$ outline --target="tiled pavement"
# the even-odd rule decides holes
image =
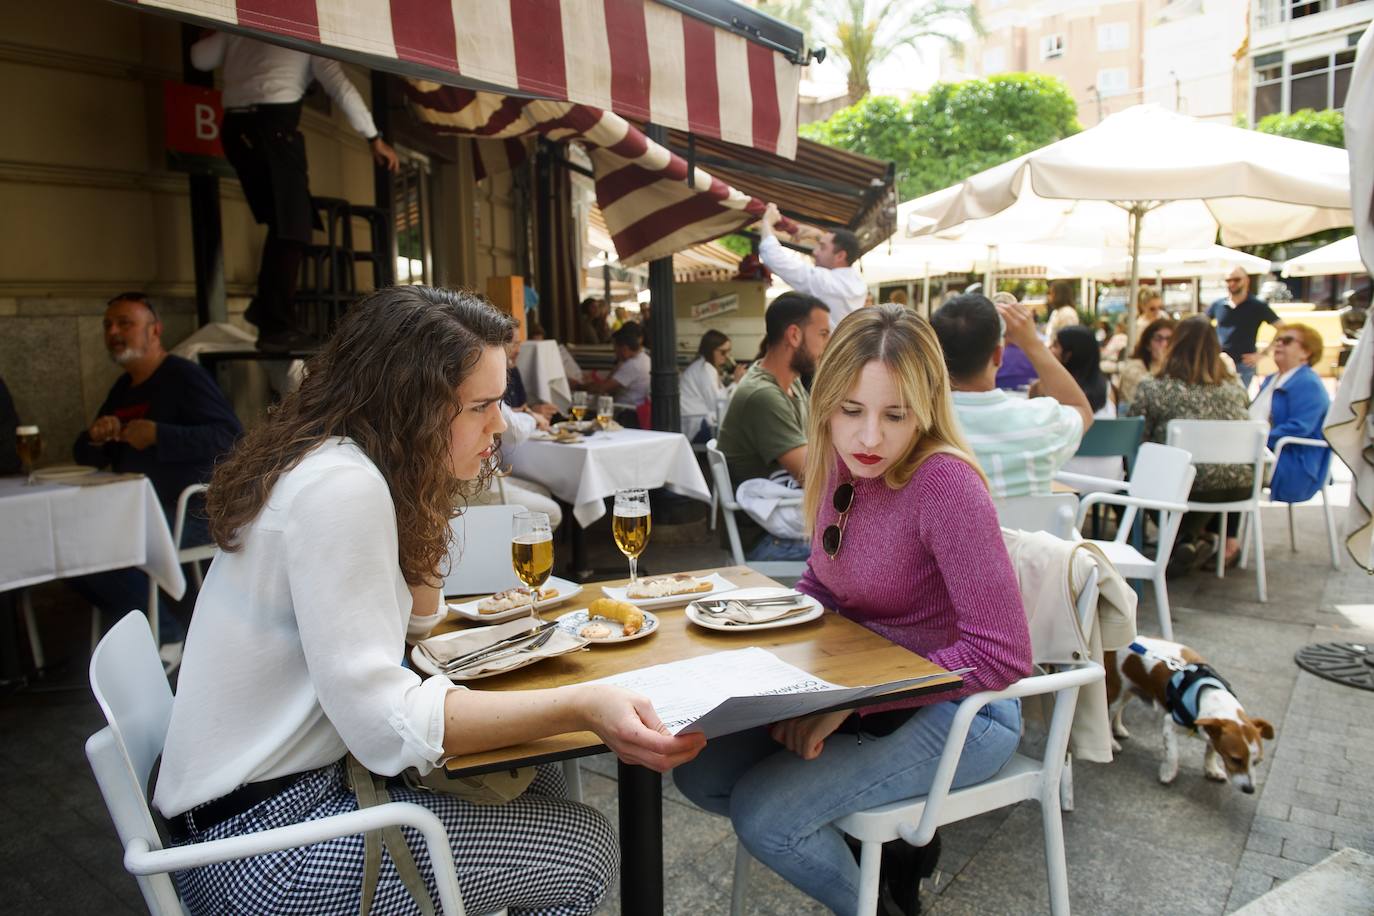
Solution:
[[[1258,604],[1253,573],[1234,570],[1223,580],[1196,573],[1171,583],[1176,635],[1202,652],[1231,681],[1249,712],[1267,717],[1278,728],[1253,796],[1202,779],[1202,743],[1184,740],[1179,777],[1171,787],[1156,779],[1161,743],[1157,719],[1136,704],[1126,714],[1133,735],[1114,764],[1075,766],[1076,810],[1064,817],[1072,905],[1078,914],[1230,912],[1343,844],[1374,853],[1374,714],[1374,694],[1334,685],[1297,671],[1292,653],[1309,642],[1374,639],[1374,581],[1347,562],[1339,573],[1329,569],[1319,509],[1298,510],[1300,554],[1289,551],[1282,512],[1266,510],[1270,601]],[[82,753],[82,742],[102,721],[84,688],[85,612],[54,587],[39,592],[49,653],[69,661],[34,690],[0,695],[0,760],[9,775],[0,790],[0,909],[17,914],[142,912],[137,886],[120,869],[118,844]],[[936,916],[971,913],[1036,913],[1048,911],[1039,811],[1031,803],[944,828],[941,870],[925,901]],[[665,873],[668,913],[707,916],[727,913],[734,842],[726,822],[692,808],[665,779]],[[755,867],[749,912],[771,916],[825,912],[765,870]],[[726,560],[713,541],[651,546],[645,562],[653,568],[718,565]],[[585,797],[615,820],[615,761],[601,756],[584,764]],[[610,545],[593,536],[593,560],[610,565],[618,559]],[[1141,631],[1158,632],[1149,596],[1140,607]],[[614,893],[598,912],[620,912]]]

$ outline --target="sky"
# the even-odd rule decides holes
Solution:
[[[904,95],[914,91],[922,91],[938,80],[941,44],[937,39],[923,45],[919,55],[911,48],[899,48],[871,74],[870,81],[874,94]],[[842,93],[846,86],[846,69],[842,61],[827,57],[826,62],[809,66],[807,78],[803,80],[802,94],[825,98]]]

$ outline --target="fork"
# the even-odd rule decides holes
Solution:
[[[556,627],[551,626],[528,642],[502,647],[472,656],[460,658],[446,664],[440,669],[446,674],[452,674],[482,664],[504,659],[523,652],[538,650],[548,643],[556,631]]]
[[[736,603],[748,607],[765,607],[779,605],[792,604],[805,600],[805,596],[800,593],[795,592],[789,595],[785,595],[753,598],[731,598],[727,595],[716,599],[702,599],[695,602],[698,607],[707,608],[708,606],[723,607],[730,603]]]

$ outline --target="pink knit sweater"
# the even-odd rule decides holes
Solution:
[[[830,497],[838,483],[851,478],[842,464],[827,485],[807,570],[797,587],[829,608],[948,669],[973,667],[958,690],[866,708],[870,712],[946,701],[984,690],[1000,690],[1030,672],[1032,657],[1028,628],[1015,573],[1001,537],[996,513],[987,489],[967,462],[939,453],[926,461],[903,489],[894,491],[880,479],[858,479],[840,550],[833,560],[823,550],[819,533],[838,519]]]

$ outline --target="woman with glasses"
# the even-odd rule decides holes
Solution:
[[[1141,382],[1156,372],[1163,363],[1164,354],[1172,337],[1176,322],[1169,318],[1161,318],[1150,322],[1141,333],[1131,357],[1121,367],[1118,383],[1119,402],[1122,407],[1131,403]]]
[[[712,741],[697,760],[675,771],[676,784],[698,805],[731,818],[736,832],[750,853],[838,914],[855,913],[860,869],[834,821],[850,812],[928,792],[959,698],[980,691],[1002,689],[1031,670],[1031,646],[1021,598],[985,480],[958,428],[942,351],[930,323],[897,305],[886,304],[854,312],[842,321],[819,363],[812,387],[804,513],[813,532],[811,555],[798,588],[845,616],[948,669],[972,668],[958,692],[891,702],[864,710],[808,716]],[[954,780],[956,787],[979,782],[997,773],[1015,750],[1020,732],[1020,704],[1008,699],[985,706],[972,728]],[[933,869],[936,846],[917,850],[900,841],[884,850],[883,907],[890,913],[916,913],[919,877]]]
[[[1279,372],[1265,378],[1255,399],[1250,406],[1250,417],[1270,424],[1268,447],[1274,450],[1280,438],[1287,436],[1321,439],[1323,424],[1331,399],[1313,367],[1323,354],[1323,339],[1313,327],[1299,323],[1286,323],[1279,326],[1269,352]],[[1271,500],[1293,503],[1311,499],[1328,475],[1331,450],[1307,446],[1286,446],[1279,458],[1270,480]]]
[[[680,406],[682,433],[694,442],[705,442],[716,435],[719,407],[728,397],[731,389],[743,376],[746,366],[737,363],[731,358],[732,342],[728,336],[716,329],[709,329],[703,334],[698,347],[697,358],[682,371],[680,382]],[[728,382],[722,382],[722,373],[729,374]]]

